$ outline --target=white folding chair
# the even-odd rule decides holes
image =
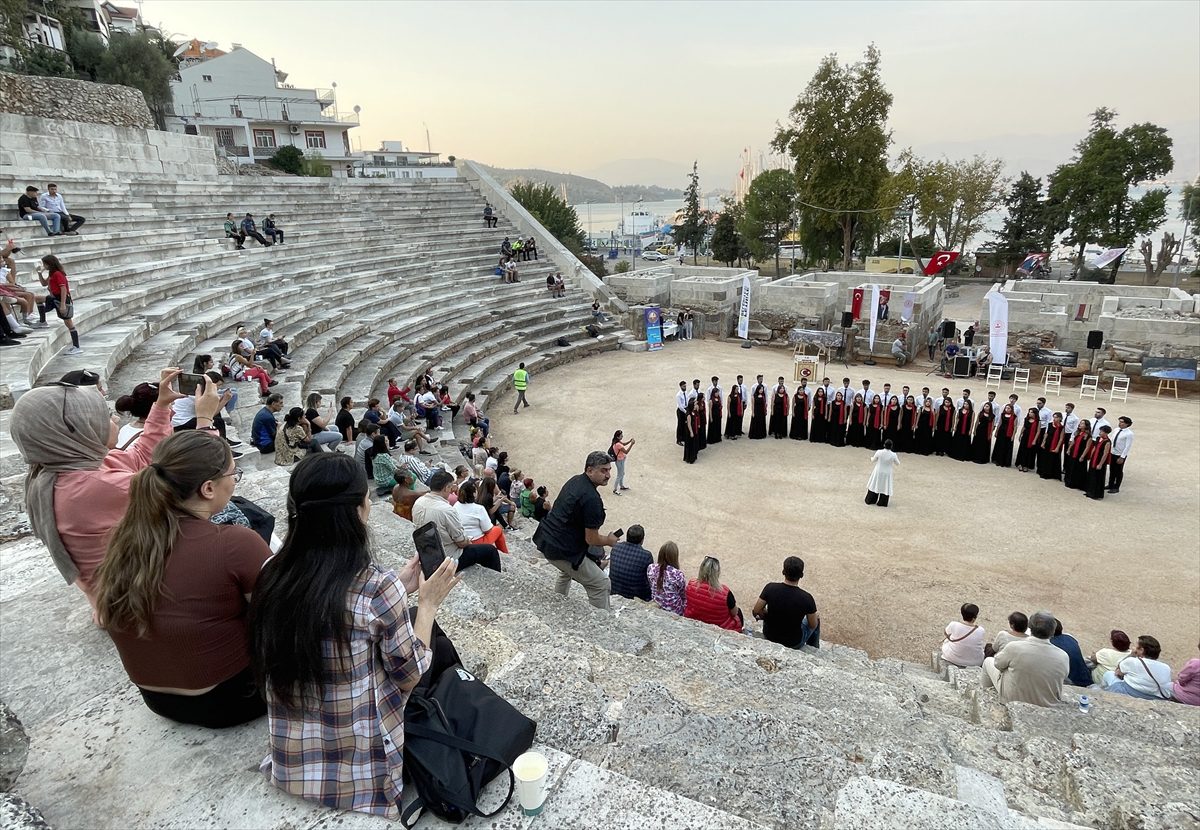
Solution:
[[[1003,367],[993,365],[989,367],[985,384],[985,388],[993,386],[997,388],[1001,386]]]
[[[1099,380],[1099,375],[1093,375],[1083,374],[1079,395],[1080,398],[1089,397],[1096,400]]]
[[[1124,375],[1114,376],[1110,392],[1110,401],[1115,400],[1127,401],[1130,384],[1130,378]]]
[[[1044,394],[1049,394],[1052,392],[1056,395],[1061,395],[1061,384],[1062,374],[1061,370],[1046,369],[1044,380]]]
[[[1013,386],[1014,391],[1020,390],[1024,391],[1028,391],[1028,386],[1030,374],[1030,370],[1017,368],[1014,373]]]

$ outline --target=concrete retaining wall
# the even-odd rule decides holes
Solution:
[[[94,83],[70,79],[22,75],[0,71],[0,112],[66,121],[74,121],[153,130],[155,123],[143,95],[139,90],[126,86]]]

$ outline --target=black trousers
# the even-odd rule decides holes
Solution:
[[[389,420],[385,418],[379,422],[380,429],[388,441],[390,446],[394,448],[402,439],[399,429]]]
[[[246,234],[257,241],[263,246],[267,246],[271,244],[260,233],[256,231],[247,231]]]
[[[1118,464],[1115,459],[1110,463],[1108,489],[1114,492],[1119,491],[1123,479],[1124,467],[1124,463]]]
[[[278,241],[281,245],[284,241],[284,231],[277,229],[272,230],[267,230],[266,233],[271,239],[272,243],[276,242],[276,237],[278,237]]]
[[[499,550],[493,544],[470,544],[460,550],[458,561],[458,572],[475,565],[497,571],[501,570],[501,562]]]
[[[219,412],[213,419],[213,425],[222,439],[226,439],[226,425]],[[193,430],[197,428],[197,419],[194,417],[172,429],[176,432],[188,430]]]
[[[260,355],[266,357],[272,366],[272,368],[278,368],[281,361],[285,359],[284,354],[277,345],[271,343],[260,347],[255,351]]]
[[[163,717],[180,723],[191,724],[216,729],[239,725],[261,717],[266,713],[266,703],[255,682],[253,671],[249,667],[233,677],[221,683],[205,694],[194,696],[170,694],[139,689],[145,703],[150,710]]]
[[[86,223],[86,218],[82,216],[68,213],[58,213],[61,218],[61,232],[66,233],[73,232]]]
[[[242,230],[235,233],[226,232],[226,238],[231,238],[235,240],[238,248],[242,248],[244,244],[246,236]]]
[[[676,437],[677,443],[682,442],[686,442],[687,439],[686,416],[685,412],[676,408],[677,420],[677,424]]]

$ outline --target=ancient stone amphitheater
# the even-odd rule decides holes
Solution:
[[[503,574],[472,569],[444,607],[442,622],[472,670],[538,722],[538,744],[552,759],[548,812],[529,820],[513,805],[493,819],[468,821],[465,827],[630,828],[1103,828],[1147,830],[1200,827],[1200,710],[1093,693],[1093,709],[1081,714],[1073,693],[1057,708],[1005,705],[978,685],[978,671],[876,659],[842,645],[800,652],[671,616],[642,603],[617,600],[609,613],[551,592],[554,573],[517,532]],[[364,399],[393,375],[409,379],[429,365],[457,394],[502,395],[517,360],[540,369],[617,346],[630,335],[610,328],[594,340],[582,331],[600,287],[544,238],[548,260],[528,264],[521,285],[501,285],[490,273],[501,236],[544,232],[468,163],[447,182],[222,177],[201,140],[1,115],[0,180],[12,198],[29,181],[55,180],[88,223],[82,236],[50,240],[22,234],[21,277],[39,255],[53,251],[69,265],[85,355],[68,359],[62,326],[39,331],[1,356],[0,378],[13,395],[76,367],[101,371],[112,396],[198,353],[226,350],[234,324],[270,316],[291,340],[295,360],[276,388],[293,402],[312,389]],[[265,721],[221,732],[173,725],[147,711],[79,591],[64,585],[18,510],[23,469],[7,438],[8,412],[2,412],[4,545],[0,550],[0,696],[8,707],[0,731],[3,826],[114,827],[295,829],[384,827],[383,820],[326,810],[272,790],[256,770],[267,746]],[[285,246],[236,252],[220,238],[220,220],[227,211],[275,212],[289,235]],[[396,566],[411,555],[411,525],[380,506],[370,517],[379,559]],[[251,468],[238,490],[273,512],[283,528],[287,471],[267,464]],[[542,281],[551,269],[562,270],[571,289],[566,300],[549,300]],[[258,398],[247,383],[234,425],[248,426]],[[500,228],[484,230],[478,214],[485,195],[500,210]],[[448,463],[459,458],[449,431],[440,447]]]

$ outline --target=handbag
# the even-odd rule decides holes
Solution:
[[[1159,695],[1162,700],[1168,700],[1172,699],[1170,695],[1166,694],[1142,657],[1138,656],[1136,657],[1141,663],[1147,674],[1152,680],[1155,685]]]
[[[532,744],[537,725],[461,666],[443,671],[424,695],[419,688],[411,695],[405,709],[404,769],[417,794],[413,802],[403,810],[401,818],[404,828],[411,828],[425,809],[452,823],[460,823],[470,816],[488,817],[496,815],[508,805],[515,789],[515,778],[510,767]],[[508,772],[508,790],[503,802],[493,812],[485,813],[478,808],[478,798],[483,788],[501,772]]]
[[[262,537],[267,544],[271,544],[273,531],[275,526],[275,517],[270,513],[248,499],[234,494],[230,500],[243,512],[249,522],[252,530]]]

